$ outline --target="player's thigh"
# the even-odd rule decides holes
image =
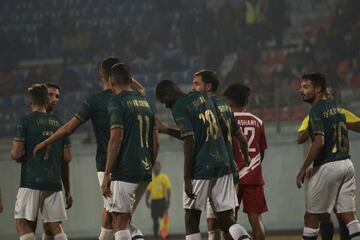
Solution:
[[[243,204],[243,212],[249,214],[255,214],[259,215],[267,211],[268,210],[264,192],[264,188],[263,185],[243,185],[242,188],[242,192],[243,192],[242,196]]]
[[[112,181],[111,190],[112,188],[112,193],[111,202],[109,210],[110,212],[119,213],[127,213],[132,214],[135,203],[136,197],[136,193],[138,188],[141,188],[143,183],[133,183],[121,181]]]
[[[216,212],[221,212],[235,209],[238,205],[237,192],[234,185],[232,173],[227,175],[223,176],[213,180],[214,181],[212,187],[211,185],[210,193],[210,197],[212,202],[213,210]]]
[[[109,210],[111,202],[111,199],[106,197],[102,196],[104,205],[104,208],[107,210]],[[104,176],[104,172],[97,172],[98,181],[99,181],[100,190],[101,192],[101,188]]]
[[[62,222],[67,220],[67,216],[65,208],[65,204],[64,200],[63,193],[62,191],[53,192],[49,191],[42,191],[41,194],[42,202],[41,211],[41,215],[44,223],[57,223]]]
[[[314,168],[314,173],[308,180],[306,192],[305,196],[306,200],[306,211],[309,213],[316,214],[331,213],[334,207],[337,200],[338,194],[342,180],[343,169],[340,161],[323,164],[324,165]]]
[[[19,188],[17,194],[15,205],[15,213],[14,215],[15,219],[25,219],[33,222],[37,220],[38,211],[39,211],[40,192],[41,191],[32,189],[26,188]]]
[[[189,198],[183,189],[183,205],[184,209],[193,209],[201,211],[203,211],[206,209],[207,199],[209,194],[209,190],[210,180],[206,179],[194,179],[196,180],[192,180],[192,188],[193,192],[196,196],[196,198]]]
[[[147,187],[149,183],[150,182],[142,182],[144,183],[139,183],[139,184],[135,191],[135,200],[132,211],[133,212],[135,211],[140,201],[144,195],[147,189]]]
[[[356,212],[356,184],[355,171],[352,163],[351,160],[346,160],[345,162],[344,160],[345,168],[344,173],[343,182],[340,187],[340,192],[339,190],[338,198],[336,204],[335,209],[338,214]]]
[[[35,232],[34,227],[35,225],[36,227],[36,222],[34,221],[29,221],[25,219],[16,219],[15,222],[16,226],[16,230],[19,236],[23,235],[28,233]]]
[[[61,222],[46,222],[48,223],[44,223],[44,233],[47,235],[54,236],[56,235],[64,232],[62,227]]]

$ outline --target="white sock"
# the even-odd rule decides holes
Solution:
[[[113,229],[108,229],[101,227],[101,231],[98,239],[101,240],[113,240],[113,235],[114,237],[112,230]]]
[[[189,240],[201,240],[201,234],[199,233],[193,233],[195,234],[186,235],[186,238],[184,239]]]
[[[65,233],[58,233],[60,234],[56,234],[54,237],[54,240],[68,240],[68,239]]]
[[[304,227],[303,230],[303,238],[304,240],[306,236],[306,239],[311,240],[316,240],[319,232],[319,229],[314,229],[306,227]]]
[[[140,239],[144,239],[144,238],[143,234],[139,228],[136,228],[138,227],[133,224],[131,223],[130,222],[129,229],[131,235],[131,239],[133,240]]]
[[[47,235],[44,233],[43,232],[42,239],[43,240],[54,240],[54,236]]]
[[[349,235],[351,240],[360,240],[360,224],[359,220],[354,220],[350,222],[346,225],[349,231]]]
[[[130,240],[131,238],[130,231],[128,230],[119,230],[121,231],[117,231],[115,234],[115,240]]]
[[[215,240],[216,230],[210,230],[208,233],[208,240]]]
[[[246,230],[240,225],[238,224],[234,224],[228,229],[229,233],[232,237],[232,238],[236,240],[241,239],[250,239],[250,237]]]
[[[20,236],[20,240],[36,240],[36,238],[33,232],[29,232],[31,233],[27,233],[25,234]]]

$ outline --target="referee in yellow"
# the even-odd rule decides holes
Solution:
[[[161,172],[161,167],[160,162],[156,161],[153,167],[153,172],[152,181],[149,183],[146,194],[146,205],[151,208],[151,214],[153,221],[153,231],[155,239],[159,239],[159,220],[167,210],[169,208],[171,191],[171,183],[167,175]],[[151,203],[149,202],[151,198]]]

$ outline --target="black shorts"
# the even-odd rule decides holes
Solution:
[[[162,198],[164,199],[160,199],[152,200],[151,203],[151,214],[152,218],[162,218],[163,215],[166,209],[166,199]]]

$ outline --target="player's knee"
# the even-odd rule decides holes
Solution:
[[[47,230],[48,235],[52,235],[56,236],[55,235],[63,233],[63,229],[60,223],[44,223],[44,229],[48,229]]]
[[[219,225],[222,231],[227,232],[232,225],[235,224],[235,220],[233,215],[232,212],[233,211],[226,211],[218,213],[217,212],[217,217]]]
[[[207,221],[208,231],[214,230],[218,228],[216,218],[207,218]]]
[[[199,225],[201,213],[201,211],[192,209],[187,209],[186,208],[185,213],[186,232],[187,235],[200,232],[199,231]]]

